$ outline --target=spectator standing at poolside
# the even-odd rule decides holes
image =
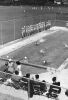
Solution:
[[[16,69],[19,73],[18,77],[19,76],[22,77],[23,76],[22,71],[22,67],[19,61],[17,61],[16,64],[17,64],[17,68]]]
[[[13,63],[12,59],[9,59],[8,64],[8,71],[6,72],[13,74],[15,70],[14,65],[14,61]]]
[[[26,26],[22,27],[22,38],[26,37],[25,36],[25,27]]]

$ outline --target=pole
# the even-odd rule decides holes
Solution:
[[[30,80],[28,78],[28,100],[30,99]]]

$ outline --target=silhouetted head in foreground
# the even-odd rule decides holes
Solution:
[[[30,78],[30,73],[27,73],[26,76],[26,78]]]
[[[35,76],[36,79],[39,79],[39,75],[37,73]]]
[[[53,77],[52,80],[54,84],[56,81],[56,77]]]
[[[16,64],[19,65],[21,64],[20,61],[16,61]]]
[[[19,75],[19,73],[16,69],[15,74],[15,75]]]

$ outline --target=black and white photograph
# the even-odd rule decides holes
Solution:
[[[0,0],[0,100],[68,100],[68,0]]]

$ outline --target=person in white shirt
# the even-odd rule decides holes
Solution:
[[[12,59],[9,59],[8,64],[8,73],[9,73],[13,74],[15,70],[14,65],[14,61],[13,63]]]
[[[19,71],[19,75],[18,76],[22,77],[23,76],[22,71],[22,67],[19,61],[16,62],[17,66],[16,70]]]

